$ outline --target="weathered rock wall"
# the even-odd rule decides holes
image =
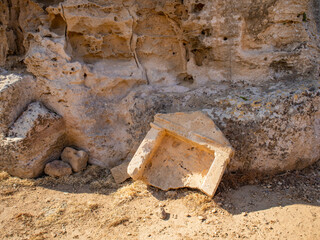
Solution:
[[[236,157],[231,161],[230,170],[257,170],[273,172],[305,166],[319,159],[319,93],[318,89],[320,57],[319,46],[319,2],[309,0],[245,0],[237,1],[225,0],[203,1],[193,0],[122,0],[64,0],[5,0],[0,2],[0,65],[7,69],[22,67],[35,76],[36,86],[32,92],[35,99],[42,102],[64,118],[68,145],[74,145],[89,152],[91,163],[107,166],[112,166],[132,156],[148,129],[154,115],[159,112],[189,111],[207,109],[236,149]],[[293,97],[287,89],[294,93],[310,83],[315,90],[305,97],[302,92]],[[251,99],[270,99],[258,108],[250,108]],[[4,131],[14,122],[10,121],[0,122]],[[297,97],[299,102],[299,109],[291,99]],[[21,99],[19,104],[27,106],[29,101]],[[307,143],[303,150],[298,143]],[[240,93],[246,89],[247,96]],[[294,112],[278,109],[290,109]]]

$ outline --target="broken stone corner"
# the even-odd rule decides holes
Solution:
[[[12,175],[23,178],[33,178],[37,177],[43,173],[46,163],[50,162],[58,157],[63,147],[65,139],[65,124],[62,117],[48,109],[41,102],[32,102],[20,116],[9,128],[6,137],[1,141],[0,150],[0,161],[6,171]]]
[[[220,130],[206,114],[200,111],[195,112],[181,112],[166,114],[159,114],[155,115],[154,122],[150,124],[151,128],[145,137],[128,166],[127,170],[129,175],[135,180],[140,179],[146,183],[164,190],[174,189],[186,187],[195,188],[200,190],[212,198],[220,182],[227,165],[234,154],[234,150],[227,139]]]

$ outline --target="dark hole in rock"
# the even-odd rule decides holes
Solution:
[[[294,69],[293,68],[293,67],[288,64],[284,59],[278,61],[274,61],[270,64],[270,68],[274,69],[275,72],[286,72]]]
[[[199,49],[194,49],[190,51],[194,54],[194,56],[195,62],[197,66],[201,66],[205,63],[204,62],[205,59],[210,61],[214,58],[213,57],[211,50],[213,49],[209,48],[201,48]]]
[[[179,85],[185,85],[183,86],[192,85],[194,83],[194,79],[193,76],[186,73],[182,73],[178,75],[177,79],[179,83]]]
[[[205,5],[206,4],[200,3],[196,3],[198,4],[195,4],[193,8],[193,12],[197,13],[203,10],[203,9]]]

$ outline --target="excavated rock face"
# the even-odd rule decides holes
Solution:
[[[158,112],[192,111],[206,109],[212,113],[213,119],[226,134],[237,151],[235,157],[231,162],[232,169],[271,171],[275,172],[306,165],[320,158],[319,150],[313,152],[319,141],[319,111],[318,88],[320,55],[319,50],[319,3],[315,0],[241,0],[237,1],[225,0],[108,0],[5,0],[0,2],[0,65],[8,70],[24,69],[35,77],[30,96],[20,99],[18,105],[8,112],[0,111],[0,118],[8,119],[0,123],[0,130],[5,132],[31,100],[39,100],[62,116],[66,125],[67,144],[86,150],[90,155],[89,163],[111,167],[132,156],[148,130],[148,124]],[[257,98],[272,98],[274,105],[261,105],[260,112],[244,103],[240,111],[237,104],[244,101],[240,92],[245,89],[259,89],[246,92],[248,101]],[[298,113],[285,111],[279,113],[279,119],[270,119],[270,114],[280,108],[289,109],[293,106],[292,97],[285,89],[293,88],[292,92],[297,92],[299,105],[312,108],[311,112],[298,108]],[[311,84],[316,89],[305,97],[298,89]],[[294,142],[308,142],[307,150],[297,153]],[[288,128],[299,131],[279,130],[288,122],[293,123]],[[287,96],[275,91],[279,83]],[[239,118],[238,110],[251,118]],[[302,119],[294,121],[292,117],[299,113]],[[254,140],[252,131],[262,137]],[[9,99],[5,104],[9,110],[11,105]],[[272,136],[268,133],[270,129],[276,132]],[[289,134],[281,138],[275,137],[282,134]],[[256,147],[264,149],[258,151]]]

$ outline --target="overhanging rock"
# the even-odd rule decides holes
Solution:
[[[220,182],[226,167],[234,153],[234,151],[229,142],[210,118],[201,111],[185,113],[181,112],[169,114],[159,114],[155,115],[155,121],[151,125],[151,129],[147,134],[131,161],[128,167],[128,174],[135,180],[139,179],[149,184],[164,190],[175,189],[185,187],[196,188],[202,191],[208,195],[213,196]]]

